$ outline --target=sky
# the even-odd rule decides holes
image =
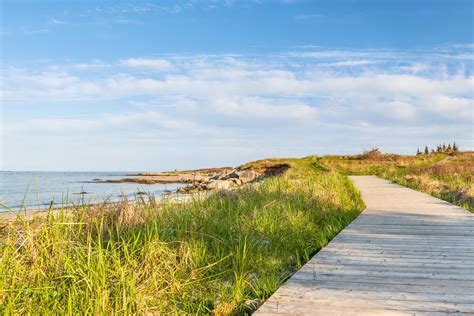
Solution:
[[[1,86],[0,170],[87,171],[144,171],[239,165],[247,161],[270,157],[296,157],[331,154],[354,154],[377,147],[386,152],[413,154],[418,148],[456,141],[462,149],[473,150],[474,82],[473,0],[265,0],[101,1],[1,0],[0,64]]]

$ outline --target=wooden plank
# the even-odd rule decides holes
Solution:
[[[474,297],[471,292],[474,291],[474,287],[443,286],[445,287],[436,286],[403,284],[391,284],[367,282],[347,282],[346,280],[340,281],[331,280],[329,281],[318,280],[317,278],[316,282],[309,282],[319,288],[328,289],[339,289],[343,290],[348,289],[355,291],[361,290],[366,291],[378,291],[382,290],[386,292],[405,293],[430,294],[443,295],[437,298],[443,300],[447,299],[456,301],[458,298],[465,301],[472,301]]]
[[[434,246],[422,246],[406,244],[363,244],[355,243],[339,242],[335,242],[332,247],[340,249],[345,249],[349,248],[354,249],[362,249],[385,250],[389,251],[394,250],[406,250],[411,251],[430,252],[434,251],[444,253],[458,253],[462,251],[467,252],[470,254],[474,252],[474,247],[453,247],[440,245]]]
[[[354,177],[353,180],[362,193],[367,209],[296,273],[256,312],[261,315],[287,314],[334,315],[414,315],[474,314],[474,217],[466,210],[429,196],[374,177]]]
[[[347,308],[354,310],[369,310],[373,309],[380,310],[429,312],[431,316],[431,312],[460,313],[474,314],[474,310],[471,304],[451,303],[432,301],[412,301],[405,299],[396,300],[392,298],[382,299],[377,299],[369,295],[361,297],[350,297],[349,292],[337,293],[337,291],[330,291],[316,290],[311,297],[300,294],[300,291],[288,292],[289,297],[278,296],[274,298],[277,311],[278,310],[286,309],[287,313],[292,314],[312,314],[313,311],[320,309],[327,311],[332,309]],[[302,312],[297,313],[298,309]],[[355,315],[351,313],[346,315]],[[262,308],[263,312],[266,309]]]
[[[341,286],[329,288],[323,283],[319,283],[312,284],[304,284],[306,292],[316,293],[320,297],[329,296],[358,299],[368,298],[372,300],[391,300],[396,301],[427,302],[436,302],[442,305],[446,304],[448,305],[455,304],[457,305],[462,304],[471,305],[464,308],[474,310],[474,299],[473,295],[466,294],[438,293],[433,293],[425,291],[410,292],[405,290],[407,289],[400,286],[400,291],[396,291],[381,287],[369,288],[356,287],[351,284],[349,288]],[[294,283],[292,288],[287,289],[288,293],[298,293],[301,286],[299,283]],[[301,296],[305,297],[304,292]]]
[[[328,254],[332,254],[334,253],[342,255],[367,256],[392,258],[392,257],[415,258],[450,258],[456,260],[457,258],[460,260],[474,260],[474,254],[470,253],[448,253],[440,251],[436,251],[434,248],[433,251],[426,252],[410,250],[406,250],[369,249],[355,249],[341,248],[337,249],[332,247],[326,248],[320,251]]]
[[[427,269],[434,268],[465,270],[472,272],[474,269],[474,261],[469,261],[459,262],[455,260],[448,261],[446,260],[419,260],[395,259],[387,260],[383,258],[374,259],[372,258],[336,257],[329,257],[319,256],[313,260],[313,262],[330,264],[335,265],[341,264],[342,265],[356,266],[358,265],[381,266],[392,268],[392,267],[423,268]]]
[[[455,236],[464,236],[462,235],[472,236],[474,233],[474,228],[470,228],[466,227],[465,229],[457,228],[451,228],[448,226],[444,228],[425,226],[427,227],[401,226],[397,224],[391,225],[359,225],[348,228],[347,233],[352,233],[356,232],[359,233],[382,234],[391,234],[395,233],[408,235],[409,236],[413,236],[413,238],[420,238],[418,234],[422,233],[426,235],[430,235],[438,236],[442,238],[438,233],[449,233]],[[449,239],[449,235],[445,238]]]
[[[334,241],[339,241],[343,243],[349,243],[360,242],[371,243],[380,242],[400,244],[435,244],[439,245],[441,244],[445,246],[448,245],[455,245],[460,246],[473,247],[473,240],[469,240],[469,238],[458,240],[452,237],[448,238],[441,238],[438,236],[424,236],[420,238],[416,237],[412,237],[408,235],[397,236],[393,235],[379,234],[371,234],[372,236],[368,235],[360,236],[354,236],[347,235],[334,239]]]
[[[465,239],[460,239],[459,237],[431,235],[432,236],[423,236],[411,234],[406,234],[401,236],[392,234],[388,234],[383,232],[356,232],[350,229],[347,229],[334,238],[333,240],[338,240],[341,238],[361,238],[365,237],[370,238],[381,238],[401,241],[405,240],[416,241],[416,240],[423,241],[449,242],[464,242],[472,244],[473,240],[467,238]]]
[[[455,250],[459,249],[464,250],[473,250],[474,246],[468,243],[456,243],[452,242],[444,243],[441,241],[414,241],[402,240],[398,241],[394,240],[376,239],[359,238],[355,239],[338,239],[337,242],[343,245],[349,246],[353,244],[379,246],[377,245],[385,246],[389,247],[396,246],[404,247],[404,249],[408,249],[412,247],[424,247],[430,249],[435,248],[441,250],[447,249],[450,250]]]
[[[300,274],[294,274],[294,280],[299,282],[304,281],[316,282],[323,281],[331,281],[346,282],[347,284],[361,282],[374,284],[403,285],[417,285],[431,287],[437,287],[441,288],[448,287],[456,287],[462,289],[467,293],[473,293],[474,289],[474,282],[467,280],[444,280],[441,282],[437,280],[422,278],[391,277],[381,276],[366,276],[363,278],[357,275],[345,274],[347,275],[335,274],[325,274],[319,273],[316,275],[311,275],[311,279]]]
[[[442,301],[438,301],[434,295],[431,299],[429,295],[423,296],[410,295],[409,293],[401,293],[397,294],[393,293],[360,291],[340,290],[334,290],[308,287],[302,292],[300,287],[287,287],[284,294],[277,294],[273,297],[273,301],[280,307],[289,303],[293,306],[304,306],[309,310],[323,307],[329,310],[334,307],[349,307],[363,309],[380,309],[385,308],[391,310],[408,311],[439,312],[458,313],[456,312],[474,313],[474,304]]]
[[[346,307],[333,307],[329,310],[324,306],[315,308],[308,312],[308,308],[301,306],[295,306],[292,304],[280,304],[269,301],[265,310],[258,310],[258,315],[266,316],[281,315],[306,315],[337,316],[346,315],[369,316],[379,315],[382,316],[405,316],[421,315],[415,311],[401,311],[382,309],[362,309]],[[430,313],[429,316],[445,316],[451,314],[445,313]]]
[[[433,267],[429,268],[421,267],[408,267],[398,266],[361,264],[351,265],[342,263],[334,264],[329,263],[325,264],[319,263],[315,265],[314,270],[316,274],[321,273],[333,273],[337,271],[342,274],[349,273],[357,274],[362,276],[367,275],[397,275],[409,277],[413,277],[430,278],[444,280],[444,279],[455,280],[463,279],[464,280],[470,280],[474,281],[474,268],[458,269],[452,269],[440,266],[435,268]]]
[[[336,240],[342,244],[351,244],[355,243],[360,244],[383,245],[391,246],[392,245],[402,245],[423,247],[425,246],[430,248],[434,247],[438,248],[442,248],[438,246],[442,243],[443,247],[450,249],[454,249],[458,248],[465,249],[472,249],[474,248],[472,244],[468,242],[451,242],[433,241],[425,240],[427,241],[420,240],[416,240],[412,241],[404,239],[398,241],[394,239],[384,239],[376,238],[370,239],[365,237],[363,238],[343,238]]]
[[[391,278],[395,277],[400,278],[415,279],[413,278],[437,280],[438,284],[442,284],[445,280],[474,281],[474,275],[467,273],[462,274],[462,273],[451,274],[447,271],[430,271],[432,270],[425,271],[420,269],[409,271],[409,269],[403,270],[398,269],[396,270],[392,270],[381,268],[369,268],[365,269],[345,268],[338,267],[336,268],[326,269],[318,269],[313,272],[307,272],[309,278],[311,276],[315,278],[320,274],[337,274],[342,276],[347,275],[358,276],[362,278],[373,276]]]

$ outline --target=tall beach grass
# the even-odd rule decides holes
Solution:
[[[81,205],[29,221],[25,220],[1,224],[0,239],[0,311],[5,314],[141,314],[186,313],[243,314],[252,312],[267,298],[293,273],[362,211],[363,203],[358,193],[346,176],[320,167],[316,158],[309,157],[301,160],[284,160],[292,166],[285,174],[234,190],[215,193],[204,199],[198,199],[185,203],[158,203],[153,200],[130,203],[106,204],[95,206]],[[258,166],[259,162],[247,167]]]

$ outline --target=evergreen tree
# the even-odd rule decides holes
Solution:
[[[431,149],[431,154],[435,154],[435,150],[433,149]]]
[[[446,146],[444,142],[442,145],[442,151],[445,152],[446,152]]]
[[[424,154],[428,155],[429,154],[429,150],[427,145],[426,147],[425,145]]]
[[[417,148],[417,152],[416,155],[420,155],[421,153],[419,148]]]
[[[453,148],[451,149],[455,152],[457,152],[459,150],[457,145],[454,141],[453,143]]]
[[[442,149],[441,145],[438,145],[437,147],[437,151],[436,149],[437,153],[439,153],[443,150]]]
[[[451,152],[452,150],[451,144],[448,144],[447,149],[448,152]]]

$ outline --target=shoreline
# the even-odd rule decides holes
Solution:
[[[222,190],[231,190],[265,179],[265,178],[283,173],[291,166],[285,163],[265,163],[265,161],[257,168],[240,166],[236,168],[226,167],[178,171],[156,172],[148,172],[137,174],[138,177],[99,181],[101,179],[93,179],[92,182],[97,183],[124,183],[128,182],[146,184],[187,184],[178,188],[176,191],[169,191],[154,197],[156,202],[186,202],[195,198],[204,198],[215,192]],[[11,222],[20,219],[32,220],[37,216],[41,217],[47,215],[51,208],[46,206],[43,208],[29,208],[25,209],[0,211],[0,221]],[[131,200],[118,198],[110,201],[99,201],[91,203],[79,203],[75,205],[99,206],[106,204],[117,204],[126,201],[129,203],[135,203],[141,199],[137,196],[149,196],[140,191],[135,199]],[[62,210],[70,210],[75,207],[74,204],[68,204],[64,206],[54,205],[50,210],[55,214]]]
[[[190,184],[196,182],[202,182],[209,181],[209,179],[228,173],[237,168],[229,167],[220,167],[218,168],[209,168],[192,170],[153,172],[146,172],[128,175],[128,176],[124,178],[108,180],[94,179],[91,181],[94,183],[124,183],[155,184],[170,184],[174,183],[181,184]]]
[[[51,211],[55,216],[61,211],[70,211],[75,207],[80,206],[97,207],[103,205],[118,205],[125,202],[129,204],[134,204],[141,201],[137,200],[123,200],[121,201],[114,201],[106,202],[106,201],[94,203],[86,203],[74,206],[75,205],[67,205],[63,207],[43,208],[36,209],[30,208],[25,210],[21,209],[17,211],[12,210],[0,211],[0,223],[10,223],[19,220],[24,220],[31,221],[38,217],[44,217]],[[167,194],[155,197],[155,201],[158,203],[186,203],[194,199],[201,199],[209,196],[210,192],[200,192],[191,194],[181,193]]]

